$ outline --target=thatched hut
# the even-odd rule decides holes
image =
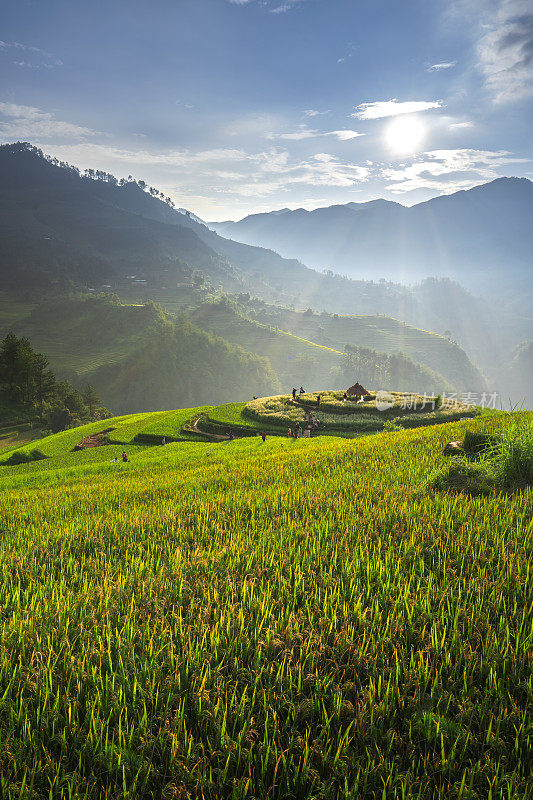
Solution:
[[[359,383],[355,384],[348,389],[346,393],[348,397],[353,397],[358,400],[363,397],[365,397],[368,393],[366,389]]]

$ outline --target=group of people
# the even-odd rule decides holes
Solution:
[[[290,438],[302,438],[300,437],[309,438],[312,434],[312,432],[318,430],[321,424],[317,418],[308,418],[305,427],[298,421],[294,427],[294,428],[289,427],[286,435]]]
[[[293,387],[292,392],[292,397],[294,401],[296,399],[297,389]],[[304,387],[300,386],[299,393],[299,395],[301,395],[305,393]]]
[[[124,451],[123,450],[122,457],[122,462],[124,463],[129,462],[129,460],[126,452]],[[111,463],[119,463],[119,459],[115,457],[116,458],[111,459]]]

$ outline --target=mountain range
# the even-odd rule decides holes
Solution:
[[[345,242],[366,219],[366,238],[360,237],[359,251],[377,241],[384,260],[389,232],[425,207],[425,223],[419,222],[418,249],[427,248],[422,230],[434,242],[435,228],[443,234],[457,229],[462,214],[456,210],[446,212],[455,225],[429,224],[429,217],[442,220],[441,208],[455,209],[457,204],[477,211],[462,216],[476,219],[480,246],[486,238],[501,236],[502,226],[489,228],[499,209],[505,218],[515,206],[515,250],[523,255],[506,263],[505,286],[495,302],[475,296],[486,290],[493,272],[470,274],[472,292],[451,278],[426,278],[435,268],[420,266],[421,282],[408,286],[384,279],[376,263],[368,261],[360,279],[314,270],[295,258],[285,258],[271,249],[229,239],[227,231],[218,233],[184,208],[177,209],[156,190],[132,179],[118,181],[113,175],[87,170],[85,176],[72,166],[48,157],[27,142],[0,146],[0,278],[5,295],[4,313],[13,297],[34,304],[69,292],[112,291],[129,302],[154,300],[170,311],[193,309],[223,292],[231,294],[240,314],[260,325],[284,329],[288,319],[300,342],[310,337],[314,353],[299,354],[314,363],[318,346],[342,351],[347,344],[380,350],[378,324],[375,335],[360,340],[358,322],[331,336],[328,316],[302,329],[282,309],[344,315],[387,315],[417,328],[441,334],[443,354],[448,340],[466,351],[470,359],[484,372],[491,386],[524,385],[519,366],[528,362],[528,342],[533,336],[528,290],[530,276],[524,245],[531,237],[526,221],[532,184],[526,180],[505,179],[409,209],[383,200],[307,212],[287,210],[248,218],[235,226],[277,226],[305,241],[300,220],[305,220],[317,249],[326,249],[340,218],[345,223],[336,251],[346,250]],[[212,308],[195,319],[203,329],[262,357],[273,358],[271,349],[260,343],[255,326],[222,323]],[[414,348],[405,350],[409,357],[457,385],[458,374],[477,387],[482,383],[466,362],[457,373],[448,354],[440,362],[430,363]],[[282,338],[275,371],[283,383],[291,372],[283,366],[287,340]],[[406,339],[399,332],[384,349],[390,354],[403,349]],[[331,369],[329,362],[309,373],[321,380]],[[321,238],[322,220],[329,220],[329,233]],[[463,255],[474,252],[476,238],[472,238]],[[454,264],[449,271],[455,275],[460,271]],[[308,258],[316,251],[308,244]],[[484,226],[482,207],[488,209]]]
[[[308,211],[303,208],[251,215],[237,222],[209,223],[214,230],[237,241],[273,249],[288,258],[296,258],[317,269],[330,269],[353,278],[384,278],[402,283],[410,283],[432,276],[445,276],[458,281],[468,289],[502,298],[502,292],[510,307],[525,313],[531,308],[533,285],[531,258],[533,250],[533,183],[525,178],[500,178],[471,189],[440,197],[409,207],[381,199],[364,203],[347,203]]]

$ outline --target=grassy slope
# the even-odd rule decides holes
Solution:
[[[244,346],[251,351],[268,358],[284,386],[290,378],[295,383],[305,379],[306,372],[308,383],[312,374],[313,385],[331,385],[331,369],[339,365],[342,351],[323,347],[312,342],[299,339],[284,331],[278,330],[268,325],[253,321],[219,304],[211,303],[199,307],[191,316],[196,324],[236,345]]]
[[[180,445],[132,450],[131,464],[92,463],[41,474],[35,485],[9,489],[17,476],[0,470],[2,527],[0,601],[3,629],[0,658],[1,787],[4,795],[48,798],[51,782],[56,797],[267,797],[314,797],[487,797],[530,798],[533,791],[530,768],[533,692],[531,672],[532,604],[532,490],[488,499],[430,493],[423,487],[430,473],[444,462],[442,447],[471,427],[491,430],[507,423],[508,416],[498,415],[479,420],[351,440],[248,439],[216,445]]]
[[[350,330],[336,333],[337,339],[333,342],[329,328],[339,323],[332,316],[307,319],[305,315],[282,311],[279,322],[288,325],[288,330],[248,319],[238,313],[212,303],[199,307],[191,316],[196,325],[247,351],[268,357],[284,388],[301,383],[315,387],[335,385],[338,381],[331,377],[331,370],[340,365],[343,350],[347,342],[388,352],[403,349],[421,363],[439,364],[443,375],[447,366],[454,376],[457,371],[446,362],[449,343],[441,337],[430,335],[387,318],[350,317]],[[37,309],[29,304],[14,304],[11,310],[5,297],[0,302],[0,334],[13,327],[17,334],[28,336],[34,348],[48,356],[53,368],[62,374],[76,375],[82,380],[91,380],[93,373],[104,365],[113,365],[118,373],[128,356],[142,345],[155,318],[153,313],[136,304],[121,306],[62,300]],[[322,326],[325,318],[328,331]],[[447,386],[444,377],[441,385]]]
[[[0,427],[0,455],[3,456],[5,452],[20,448],[22,446],[42,437],[42,427],[34,426],[30,423],[22,423],[20,424],[14,424]]]
[[[1,453],[0,467],[15,452],[30,455],[34,454],[41,458],[49,459],[70,457],[69,466],[75,466],[80,457],[80,452],[72,452],[75,446],[91,435],[105,431],[110,431],[107,435],[110,444],[159,444],[163,436],[169,441],[187,441],[192,438],[181,428],[187,421],[209,411],[211,406],[183,409],[161,412],[151,412],[126,415],[90,423],[47,436],[10,450],[9,455]],[[104,448],[96,448],[96,452],[100,452]],[[25,464],[20,469],[26,469]]]
[[[345,344],[349,343],[377,349],[389,353],[399,349],[399,340],[390,335],[386,341],[383,337],[376,345],[374,318],[350,317],[350,321],[362,321],[361,330],[349,333],[353,338],[335,342],[327,341],[322,315],[311,322],[305,315],[271,308],[274,318],[279,314],[279,322],[293,325],[298,333],[303,334],[304,330],[311,338],[249,318],[222,302],[203,304],[191,314],[195,324],[219,335],[234,344],[245,344],[246,349],[268,357],[282,384],[286,389],[302,383],[313,388],[338,385],[339,377],[331,372],[341,366]],[[401,332],[409,331],[409,339],[419,347],[418,355],[423,356],[413,368],[420,389],[433,382],[442,390],[451,389],[451,385],[442,374],[427,375],[427,368],[421,365],[427,356],[420,344],[428,337],[427,332],[401,326]],[[450,343],[442,337],[431,334],[431,346],[446,351]],[[395,331],[398,327],[398,321],[384,318],[382,328],[392,325]],[[326,325],[333,324],[335,318],[329,314]],[[446,363],[444,352],[439,355],[442,364]],[[379,353],[376,357],[376,363],[381,363]],[[412,386],[413,377],[408,383]]]
[[[267,318],[274,324],[299,336],[341,351],[348,344],[371,348],[387,353],[401,351],[410,356],[413,360],[423,364],[443,375],[451,384],[473,392],[483,385],[483,379],[478,371],[469,360],[463,350],[438,334],[419,329],[387,316],[358,316],[321,314],[310,315],[304,312],[284,311],[270,312]]]
[[[32,314],[19,321],[14,327],[15,333],[28,337],[34,349],[45,354],[50,361],[53,368],[61,372],[74,373],[80,376],[88,375],[105,364],[117,364],[141,344],[149,327],[154,323],[155,315],[147,311],[144,307],[135,305],[114,306],[110,304],[65,299],[34,310]]]
[[[16,300],[5,292],[0,292],[0,331],[7,329],[12,325],[20,320],[25,318],[32,310],[36,304]]]

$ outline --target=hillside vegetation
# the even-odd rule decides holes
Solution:
[[[267,360],[233,345],[196,327],[184,316],[170,317],[152,303],[140,305],[123,305],[117,296],[100,294],[95,296],[77,295],[46,301],[33,308],[28,316],[12,326],[15,331],[28,337],[34,347],[45,354],[54,368],[64,376],[83,384],[89,380],[104,401],[115,413],[145,410],[163,410],[177,405],[186,406],[195,403],[219,403],[238,396],[249,398],[252,393],[269,394],[280,389],[279,381]]]
[[[184,311],[167,312],[150,301],[140,304],[124,303],[113,293],[85,294],[75,293],[34,304],[15,304],[3,334],[10,330],[29,339],[33,348],[45,355],[56,373],[81,387],[91,382],[105,405],[115,413],[164,409],[178,405],[217,404],[235,399],[274,394],[303,383],[309,389],[349,386],[357,379],[376,387],[437,394],[456,390],[475,391],[484,381],[462,350],[443,337],[404,325],[387,317],[337,317],[328,314],[298,313],[238,296],[233,301],[223,297],[198,304]]]
[[[273,251],[236,242],[219,235],[193,216],[174,209],[171,201],[141,180],[117,180],[113,175],[89,169],[82,175],[76,168],[48,157],[27,142],[0,146],[0,274],[5,295],[0,298],[0,326],[6,326],[20,315],[19,304],[33,303],[71,291],[114,291],[127,302],[144,304],[151,298],[173,312],[189,310],[220,291],[259,298],[265,303],[351,315],[389,315],[419,328],[434,331],[454,341],[490,377],[490,388],[520,403],[524,397],[520,380],[514,380],[508,368],[513,349],[533,336],[528,300],[532,296],[526,269],[521,267],[491,301],[475,297],[484,287],[477,278],[470,292],[450,279],[425,278],[432,273],[454,275],[463,281],[465,249],[445,267],[434,267],[439,248],[424,257],[424,269],[416,275],[422,282],[412,287],[386,281],[379,262],[369,257],[364,264],[364,280],[352,280],[329,270],[318,272],[293,259],[285,259]],[[491,214],[508,201],[505,190],[497,182],[453,197],[449,202],[479,212],[483,191],[491,193]],[[480,384],[468,376],[464,387],[459,379],[468,365],[456,363],[455,376],[445,369],[445,364],[425,361],[423,353],[400,348],[413,360],[443,376],[453,387],[475,392]],[[343,351],[346,344],[383,351],[381,344],[359,342],[342,330],[327,343],[314,332],[301,337]],[[489,232],[478,229],[476,243],[502,233],[496,224]],[[508,263],[508,254],[499,247],[490,249],[500,266]],[[524,239],[518,210],[511,228],[518,231],[517,241]],[[508,184],[526,197],[531,182]],[[347,258],[363,258],[360,246],[347,249]],[[385,227],[380,231],[380,240],[390,247],[395,238],[384,235]],[[319,363],[317,385],[326,385]],[[447,356],[459,362],[464,357],[450,352]],[[357,212],[346,208],[343,213],[351,219]],[[438,198],[434,202],[445,208],[447,198]],[[463,224],[462,217],[454,212],[454,221]],[[391,204],[401,214],[410,210]],[[406,274],[394,280],[411,280]],[[249,350],[245,342],[233,342]],[[286,331],[287,326],[272,324]]]
[[[485,381],[478,369],[474,366],[460,347],[443,336],[415,328],[390,317],[378,315],[361,316],[320,313],[313,313],[311,309],[301,312],[267,306],[257,308],[257,315],[259,319],[317,343],[343,351],[347,344],[369,348],[390,354],[402,352],[415,361],[442,375],[453,385],[476,391],[484,387]]]
[[[445,464],[443,445],[472,431],[503,431],[515,420],[532,423],[531,415],[493,414],[477,420],[349,439],[326,437],[295,441],[284,437],[250,438],[218,444],[180,442],[144,447],[135,437],[143,432],[176,433],[185,416],[205,412],[203,408],[104,421],[118,443],[71,453],[88,427],[40,441],[47,458],[17,466],[0,466],[2,528],[0,600],[4,625],[0,650],[1,728],[0,783],[3,796],[103,798],[328,798],[531,798],[532,669],[532,488],[486,498],[427,490],[428,478]],[[113,462],[126,449],[130,461]]]
[[[459,369],[447,360],[449,343],[439,337],[434,337],[434,350],[442,350],[440,359],[436,358],[442,370],[442,375],[426,366],[428,359],[424,350],[427,338],[426,332],[398,326],[400,334],[395,330],[386,342],[374,319],[354,318],[354,326],[346,331],[347,338],[345,343],[331,341],[324,327],[334,319],[332,315],[321,314],[314,323],[307,320],[313,315],[302,315],[242,298],[240,303],[224,298],[215,302],[204,303],[191,312],[191,318],[196,325],[221,336],[234,344],[246,343],[246,348],[268,358],[284,387],[302,383],[314,387],[329,387],[344,382],[351,384],[355,374],[361,380],[372,385],[394,386],[401,390],[440,392],[451,389],[458,377],[461,385],[467,385],[475,372],[463,352],[465,369]],[[418,362],[402,351],[404,347],[419,356]],[[418,344],[416,351],[403,333],[409,331],[412,341]],[[383,329],[392,320],[385,320],[381,327]]]

